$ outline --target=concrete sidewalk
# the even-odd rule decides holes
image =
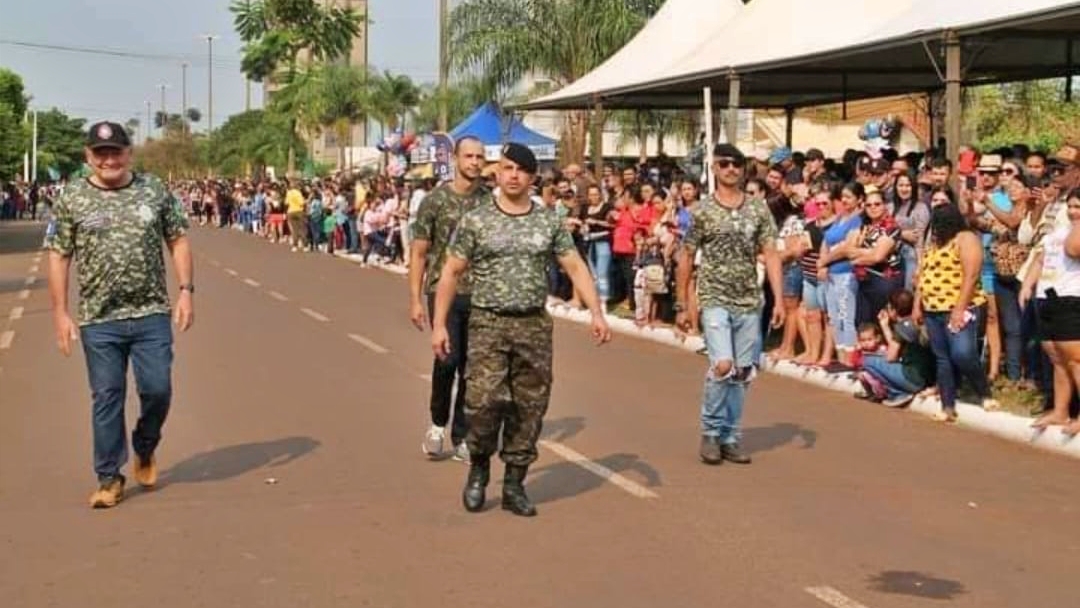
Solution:
[[[1057,426],[1043,432],[1031,428],[1032,418],[1020,416],[1006,412],[988,412],[976,405],[960,402],[957,406],[959,417],[956,425],[994,435],[1005,439],[1080,459],[1080,439],[1073,439],[1063,435]],[[770,363],[766,361],[762,363],[765,371],[853,396],[861,387],[857,381],[848,378],[849,373],[835,374],[819,369],[800,366],[790,362]],[[704,348],[704,340],[698,336],[679,338],[671,328],[640,328],[631,320],[607,315],[608,322],[614,332],[657,342],[692,352],[697,352]],[[555,317],[580,323],[588,323],[591,317],[586,310],[572,310],[562,305],[554,304],[548,306],[549,313]],[[940,411],[940,402],[934,397],[919,397],[914,400],[907,409],[929,417]]]

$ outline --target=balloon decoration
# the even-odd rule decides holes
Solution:
[[[871,119],[866,121],[859,131],[858,135],[859,139],[865,142],[866,150],[873,156],[879,155],[881,151],[892,147],[899,137],[902,127],[902,122],[896,117],[891,115],[884,118]]]
[[[404,175],[408,168],[408,160],[407,156],[419,144],[419,138],[413,133],[405,134],[401,128],[392,131],[376,144],[376,149],[388,155],[386,171],[391,177],[399,177]]]

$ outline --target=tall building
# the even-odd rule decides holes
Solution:
[[[368,60],[368,0],[321,0],[324,6],[338,6],[351,8],[354,12],[362,17],[359,31],[353,42],[351,53],[339,61],[346,64],[366,68]],[[340,147],[346,147],[350,146],[350,141],[338,142],[336,134],[327,129],[315,141],[309,142],[314,157],[318,162],[336,164],[340,157]],[[358,122],[352,125],[351,144],[353,148],[363,147],[366,143],[367,129],[366,123]],[[346,150],[346,158],[350,154]]]

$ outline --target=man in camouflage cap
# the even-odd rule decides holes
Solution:
[[[493,204],[481,206],[463,216],[453,236],[436,292],[432,341],[436,357],[445,358],[453,352],[446,322],[461,278],[468,268],[472,283],[472,309],[469,322],[466,410],[469,427],[466,439],[472,462],[463,494],[464,507],[471,512],[481,511],[485,502],[485,490],[490,478],[490,458],[498,448],[500,428],[502,433],[501,458],[506,464],[501,508],[522,516],[533,516],[537,512],[522,487],[529,466],[537,459],[537,442],[548,405],[552,378],[552,321],[545,308],[549,259],[554,254],[592,313],[592,334],[599,344],[609,341],[611,336],[588,269],[558,217],[530,199],[530,187],[538,166],[534,155],[525,145],[507,144],[498,168],[499,195]]]
[[[130,139],[119,124],[104,122],[91,126],[84,156],[93,174],[84,181],[71,182],[53,208],[53,223],[47,245],[50,250],[49,278],[56,339],[63,355],[70,355],[72,344],[81,335],[93,401],[94,468],[100,487],[89,497],[92,508],[111,508],[123,499],[125,479],[120,471],[127,459],[124,410],[127,386],[126,369],[131,361],[141,403],[141,414],[132,433],[132,447],[135,453],[134,477],[145,489],[156,485],[157,469],[154,455],[171,402],[172,331],[162,244],[168,246],[179,282],[179,294],[173,319],[178,330],[185,331],[193,324],[192,254],[187,236],[188,222],[178,202],[160,180],[150,175],[132,173]],[[68,312],[68,283],[71,260],[76,258],[80,300],[77,327]]]
[[[756,371],[755,353],[761,340],[760,317],[763,306],[763,293],[758,281],[756,264],[759,255],[763,256],[769,281],[777,302],[782,301],[781,261],[776,247],[778,230],[764,200],[748,198],[740,187],[746,158],[732,144],[717,144],[712,168],[717,184],[714,195],[695,204],[691,209],[692,224],[677,261],[676,324],[685,331],[689,329],[690,321],[685,311],[695,251],[701,250],[702,258],[697,280],[703,332],[710,363],[706,378],[701,414],[702,434],[699,457],[707,464],[718,465],[726,461],[748,465],[752,459],[739,449],[740,426],[746,390]],[[771,320],[772,328],[784,324],[784,308],[776,305]]]
[[[492,204],[490,193],[481,181],[484,158],[484,146],[477,138],[466,136],[459,139],[454,146],[455,175],[453,181],[435,188],[421,202],[413,228],[409,270],[410,296],[410,316],[414,325],[421,331],[428,329],[428,316],[433,314],[435,291],[451,237],[462,215],[480,206]],[[450,343],[450,353],[445,359],[436,358],[433,364],[430,403],[431,425],[425,435],[421,449],[431,458],[442,457],[446,425],[450,422],[452,405],[453,411],[451,438],[454,459],[469,462],[469,452],[464,440],[467,428],[464,410],[467,332],[470,310],[470,284],[466,275],[457,283],[457,291],[448,313],[447,326]],[[458,383],[456,396],[454,392],[455,377]]]

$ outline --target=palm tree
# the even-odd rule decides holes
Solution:
[[[367,18],[346,7],[324,6],[315,0],[234,0],[229,9],[234,15],[234,26],[244,44],[241,69],[247,78],[256,82],[268,80],[275,85],[294,81],[302,54],[311,62],[329,62],[347,56],[358,33],[361,19]],[[290,147],[288,171],[291,176],[295,168],[295,151]],[[295,131],[298,122],[291,122]],[[294,102],[300,99],[294,95]]]
[[[346,168],[345,148],[353,145],[352,135],[353,131],[352,126],[357,123],[364,123],[375,112],[372,79],[363,68],[336,64],[320,65],[313,89],[317,97],[316,104],[321,125],[332,129],[337,139],[339,155],[339,169]],[[351,156],[347,164],[351,167]]]
[[[632,141],[638,144],[640,158],[644,161],[647,155],[646,147],[649,136],[655,136],[657,140],[657,154],[664,154],[665,136],[671,134],[691,145],[696,141],[700,126],[700,113],[692,110],[674,111],[639,109],[610,112],[608,117],[618,127],[621,143]]]
[[[187,120],[192,123],[198,123],[201,119],[201,112],[198,108],[192,107],[185,111],[184,115]]]
[[[395,74],[385,70],[382,75],[376,77],[371,80],[372,92],[372,107],[374,117],[380,122],[380,126],[383,130],[388,129],[392,131],[405,124],[407,116],[414,111],[420,100],[420,90],[407,75]]]
[[[500,107],[504,105],[505,99],[500,99],[479,79],[471,78],[448,85],[445,97],[441,95],[439,87],[432,85],[426,85],[420,88],[419,102],[414,117],[416,131],[433,131],[437,129],[439,113],[443,103],[447,106],[448,123],[451,128],[465,118],[479,106],[488,101],[495,101]]]
[[[452,65],[460,72],[483,74],[483,79],[495,88],[505,90],[515,86],[523,77],[533,74],[545,76],[557,87],[562,87],[586,74],[624,45],[659,8],[664,0],[591,0],[587,2],[564,0],[464,0],[451,14],[449,33]],[[581,162],[583,158],[590,117],[588,112],[567,111],[561,145],[564,161]],[[595,115],[592,120],[602,125],[603,118]]]

